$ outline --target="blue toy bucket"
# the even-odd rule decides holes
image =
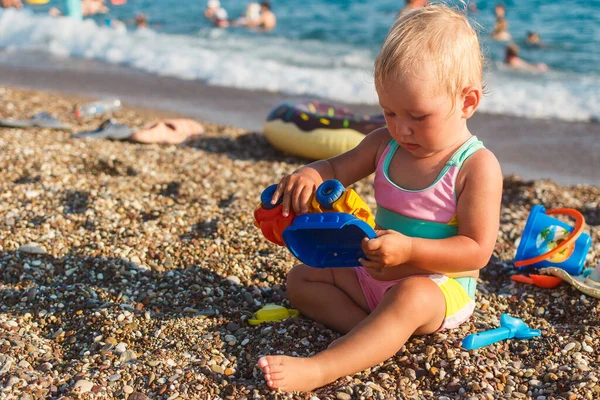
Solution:
[[[515,266],[519,268],[530,266],[538,268],[549,267],[558,267],[573,275],[578,275],[582,273],[586,256],[591,245],[591,237],[582,231],[585,225],[584,216],[574,209],[558,209],[546,211],[543,206],[535,205],[531,211],[515,256]],[[575,228],[551,216],[557,214],[567,215],[575,219]]]

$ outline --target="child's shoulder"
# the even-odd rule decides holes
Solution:
[[[500,164],[493,152],[486,148],[482,148],[474,153],[465,161],[461,169],[462,181],[475,181],[484,180],[490,183],[497,183],[501,185],[503,179]]]
[[[371,147],[376,153],[376,159],[378,159],[390,142],[391,142],[392,138],[387,128],[388,127],[381,127],[369,133],[362,142]]]

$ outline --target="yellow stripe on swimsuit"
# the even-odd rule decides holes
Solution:
[[[446,302],[446,311],[443,329],[451,329],[458,326],[466,320],[473,312],[475,305],[474,299],[470,298],[464,287],[456,280],[443,275],[436,275],[438,274],[429,276],[439,287],[442,292]]]

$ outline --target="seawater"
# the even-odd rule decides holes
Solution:
[[[112,6],[109,14],[78,21],[48,17],[47,10],[52,6],[64,9],[62,1],[51,0],[49,4],[40,6],[28,5],[25,11],[0,10],[0,51],[18,56],[20,52],[39,51],[62,57],[93,59],[184,79],[201,80],[209,84],[252,90],[263,90],[324,98],[352,103],[377,104],[377,97],[373,87],[372,68],[374,59],[388,30],[404,0],[272,0],[273,9],[278,19],[278,27],[272,33],[260,33],[241,28],[217,29],[202,16],[206,1],[130,0],[124,6]],[[529,61],[547,63],[551,71],[543,74],[515,72],[501,65],[505,44],[488,40],[494,22],[493,7],[498,2],[478,0],[476,12],[469,15],[477,24],[484,50],[489,60],[485,75],[488,90],[480,108],[486,112],[527,117],[587,121],[600,119],[600,0],[555,0],[505,1],[513,41],[521,46],[521,56]],[[112,20],[130,22],[137,13],[145,13],[150,21],[150,29],[137,30],[131,24],[114,29],[107,25]],[[220,0],[232,19],[240,16],[248,2],[237,0]],[[545,47],[540,49],[525,46],[525,35],[529,29],[541,34]],[[455,5],[465,8],[461,2],[455,1]]]

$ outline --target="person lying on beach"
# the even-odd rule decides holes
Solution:
[[[305,316],[345,335],[318,354],[305,358],[280,355],[266,355],[257,360],[268,386],[286,391],[308,391],[378,364],[393,356],[412,335],[423,335],[457,327],[469,319],[474,310],[476,282],[479,272],[489,261],[498,235],[503,177],[497,158],[468,130],[467,121],[477,110],[482,94],[482,73],[483,59],[477,34],[463,14],[444,5],[432,5],[407,13],[395,21],[373,65],[375,86],[387,125],[368,134],[356,148],[333,158],[311,163],[282,178],[272,199],[273,205],[282,197],[284,217],[293,209],[298,213],[307,213],[309,198],[324,180],[337,179],[347,186],[375,172],[374,191],[377,207],[377,238],[363,240],[362,247],[367,259],[360,259],[361,265],[348,268],[319,269],[300,264],[290,270],[287,279],[287,294],[293,306]],[[427,225],[428,232],[415,236],[415,227]]]
[[[273,30],[276,26],[277,22],[275,14],[271,11],[271,3],[268,1],[263,1],[260,5],[260,14],[258,18],[251,20],[246,21],[245,26],[252,28],[256,28],[262,31],[269,31]]]
[[[428,4],[428,0],[406,0],[406,3],[404,7],[398,12],[397,17],[399,17],[410,11],[416,10],[425,6]]]
[[[22,4],[21,0],[1,0],[0,2],[0,6],[3,8],[14,8],[19,9],[23,8],[23,4]]]
[[[533,64],[526,61],[519,57],[519,46],[515,44],[510,44],[506,46],[504,63],[514,69],[526,71],[537,72],[544,72],[548,69],[547,65],[543,63],[539,63]]]

